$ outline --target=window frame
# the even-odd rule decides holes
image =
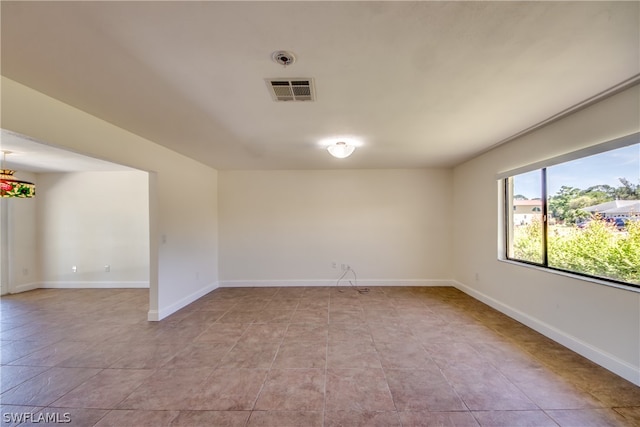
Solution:
[[[548,243],[547,239],[548,229],[548,205],[547,182],[547,168],[553,166],[594,155],[640,143],[640,131],[632,134],[560,156],[501,173],[497,177],[502,188],[502,199],[503,214],[501,231],[502,230],[501,244],[499,248],[499,260],[530,266],[583,279],[590,279],[594,282],[605,285],[640,292],[640,284],[631,283],[606,277],[592,275],[578,271],[564,269],[548,265]],[[513,196],[510,192],[509,178],[515,176],[540,169],[541,177],[542,227],[542,263],[509,257],[512,236],[511,229],[512,223],[512,202]]]

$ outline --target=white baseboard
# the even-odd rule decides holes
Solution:
[[[10,293],[18,293],[38,289],[105,289],[128,288],[149,288],[149,282],[145,281],[51,281],[47,282],[35,282],[17,285],[10,289]]]
[[[159,310],[149,310],[148,315],[148,321],[159,321],[174,313],[212,291],[218,288],[218,283],[213,283],[199,290],[164,308],[160,308]]]
[[[149,281],[50,281],[48,282],[40,282],[38,288],[72,289],[90,289],[94,288],[98,289],[121,288],[149,288]]]
[[[365,279],[363,280],[358,280],[358,286],[370,286],[393,287],[451,287],[451,279],[409,279],[387,280]]]
[[[30,283],[29,283],[17,285],[13,286],[8,292],[12,294],[24,292],[37,289],[40,288],[40,283],[34,282]]]
[[[323,286],[327,287],[336,286],[337,280],[227,280],[219,282],[219,287],[306,287]],[[439,279],[401,279],[395,280],[383,279],[359,279],[357,282],[358,286],[368,286],[366,287],[381,286],[389,287],[396,286],[418,286],[422,287],[445,286],[451,286],[451,280]],[[349,286],[348,280],[343,279],[339,286]]]
[[[572,350],[599,365],[622,377],[640,387],[640,367],[632,365],[601,349],[595,347],[575,337],[521,311],[505,304],[460,282],[452,281],[453,286],[480,301],[509,316],[553,340]]]

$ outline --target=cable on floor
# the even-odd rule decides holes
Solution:
[[[350,283],[351,288],[355,289],[358,293],[363,294],[367,293],[371,290],[368,288],[359,288],[357,285],[357,275],[355,271],[349,265],[336,282],[336,287],[340,288],[340,283],[350,271],[353,275],[353,281],[348,279],[349,285]],[[344,289],[339,289],[338,292],[344,292]]]

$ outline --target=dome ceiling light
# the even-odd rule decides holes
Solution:
[[[345,158],[349,156],[354,152],[355,146],[348,144],[343,141],[339,141],[327,147],[328,152],[334,157],[339,158]]]

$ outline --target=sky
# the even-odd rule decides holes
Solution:
[[[640,143],[630,146],[583,158],[547,168],[547,174],[548,196],[555,195],[562,185],[584,189],[596,185],[607,184],[618,188],[621,184],[618,178],[625,178],[634,184],[640,184]],[[540,170],[516,176],[514,184],[514,195],[520,194],[530,199],[541,197],[540,188]]]

